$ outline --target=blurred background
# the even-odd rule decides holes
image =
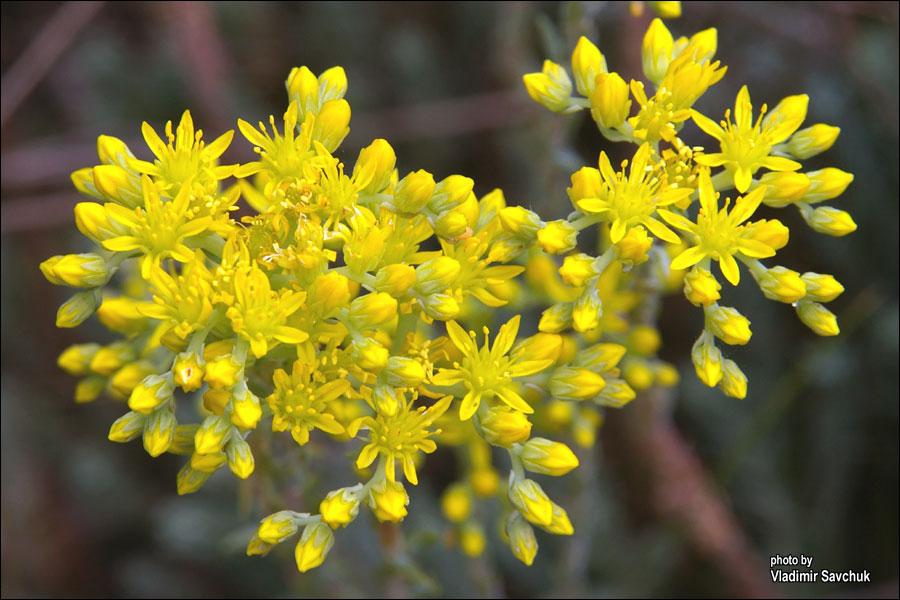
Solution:
[[[105,398],[81,407],[71,401],[75,380],[56,368],[56,357],[68,344],[112,339],[93,320],[74,330],[57,330],[53,319],[66,291],[44,281],[37,264],[51,255],[91,250],[71,219],[78,196],[69,182],[70,171],[96,163],[95,139],[101,132],[123,138],[141,158],[149,155],[140,137],[141,120],[160,128],[189,108],[208,141],[235,125],[238,116],[254,123],[285,111],[284,79],[292,66],[307,65],[316,73],[337,64],[347,70],[353,119],[340,155],[349,162],[375,137],[386,137],[396,149],[401,173],[424,167],[440,178],[457,172],[474,177],[478,196],[500,186],[509,202],[529,206],[548,220],[568,214],[568,175],[605,150],[617,160],[632,148],[603,141],[586,115],[556,116],[529,101],[520,76],[539,69],[545,56],[565,65],[579,35],[589,35],[623,77],[640,77],[640,40],[653,14],[631,16],[627,3],[268,3],[45,3],[3,2],[0,27],[2,78],[2,592],[3,597],[382,596],[632,597],[637,596],[898,596],[898,6],[897,2],[684,3],[682,18],[666,22],[676,36],[715,26],[727,75],[702,98],[697,108],[715,118],[732,105],[740,85],[748,84],[755,107],[801,92],[811,95],[808,123],[827,122],[843,130],[833,150],[804,163],[810,170],[831,165],[856,174],[855,181],[835,205],[852,213],[860,230],[839,240],[815,234],[791,211],[761,211],[784,220],[793,233],[778,262],[796,270],[834,273],[847,291],[830,305],[843,327],[839,338],[819,339],[802,325],[788,306],[762,301],[748,278],[726,297],[753,321],[753,341],[729,352],[750,378],[750,395],[740,402],[698,384],[689,362],[689,348],[702,324],[699,312],[678,296],[664,302],[662,356],[679,366],[684,382],[670,395],[645,397],[608,416],[597,449],[580,453],[582,467],[552,490],[573,519],[577,534],[567,540],[539,534],[541,552],[530,570],[516,561],[491,529],[484,556],[469,560],[452,547],[436,498],[455,476],[452,457],[435,454],[413,496],[405,543],[413,562],[381,556],[377,534],[366,518],[341,532],[325,565],[302,576],[296,572],[289,543],[264,559],[245,557],[245,542],[260,516],[250,509],[249,488],[219,475],[190,498],[175,495],[176,456],[149,459],[139,444],[115,445],[105,439],[122,406]],[[814,556],[813,569],[870,571],[870,584],[773,584],[768,569],[771,555]],[[238,134],[224,161],[249,160],[253,152]]]

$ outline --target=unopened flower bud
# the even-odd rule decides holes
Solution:
[[[751,335],[750,324],[749,320],[732,307],[726,307],[716,306],[707,311],[709,318],[709,326],[712,333],[724,342],[730,345],[743,345],[749,342]]]
[[[821,304],[814,302],[804,300],[797,303],[795,309],[801,321],[816,333],[821,336],[835,336],[839,334],[840,330],[838,325],[836,316]]]
[[[235,476],[241,479],[246,479],[253,473],[255,466],[255,460],[248,443],[243,439],[239,437],[233,437],[226,445],[226,455],[228,464],[230,469]]]
[[[129,408],[133,411],[148,415],[152,412],[159,406],[170,399],[175,389],[170,375],[159,375],[153,374],[148,376],[133,389],[128,401]]]
[[[721,286],[712,274],[708,270],[698,266],[694,266],[684,278],[684,294],[689,301],[696,306],[707,306],[712,304],[721,298],[719,291]]]
[[[417,213],[427,205],[433,194],[436,186],[433,176],[425,170],[410,173],[398,182],[394,192],[394,205],[400,212],[409,213]]]
[[[571,250],[576,247],[578,231],[569,223],[563,220],[556,220],[548,223],[537,232],[537,239],[539,244],[544,250],[550,254],[562,254]]]
[[[398,523],[408,514],[406,507],[409,503],[409,498],[401,482],[384,480],[370,487],[368,503],[378,521]]]
[[[820,302],[829,302],[833,300],[844,291],[844,287],[831,275],[808,272],[800,276],[806,284],[806,298]]]
[[[562,476],[577,467],[579,463],[578,459],[569,447],[562,443],[538,437],[530,439],[522,445],[520,457],[525,468],[532,472],[555,476]]]
[[[322,564],[334,543],[334,536],[330,527],[323,522],[310,524],[306,526],[295,549],[295,556],[297,567],[301,573],[312,569]]]
[[[510,448],[514,443],[524,442],[529,438],[532,426],[525,414],[519,411],[503,406],[495,406],[490,409],[481,421],[481,428],[486,442],[499,446]]]
[[[358,514],[360,502],[357,492],[362,489],[362,485],[358,484],[353,487],[343,488],[329,492],[326,497],[320,504],[319,510],[322,516],[322,520],[333,529],[340,527],[344,527],[355,519]]]

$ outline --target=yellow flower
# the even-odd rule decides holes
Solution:
[[[757,120],[753,122],[752,107],[747,86],[743,86],[736,98],[732,123],[731,114],[727,111],[721,126],[695,110],[690,112],[696,124],[705,132],[720,142],[721,152],[694,156],[696,162],[709,167],[724,166],[733,177],[735,187],[741,194],[750,188],[753,174],[761,167],[774,171],[795,171],[801,167],[800,163],[787,158],[771,154],[773,146],[786,140],[799,128],[806,116],[808,96],[800,95],[787,97],[765,117],[766,107],[762,109]]]
[[[718,205],[718,195],[714,190],[708,173],[702,173],[699,179],[699,192],[701,205],[696,224],[669,210],[660,210],[660,215],[673,226],[692,234],[694,245],[680,253],[671,263],[672,269],[684,269],[710,258],[717,260],[725,278],[734,285],[738,285],[740,274],[734,254],[749,258],[767,258],[775,255],[775,248],[763,241],[751,224],[741,225],[751,217],[761,203],[766,188],[762,186],[737,199],[732,210],[728,212],[728,199],[721,211]]]
[[[254,262],[250,267],[239,268],[235,274],[234,303],[227,309],[226,316],[231,320],[232,328],[239,337],[249,341],[251,350],[257,358],[264,356],[272,346],[280,342],[291,344],[298,344],[308,339],[309,335],[302,330],[284,325],[285,321],[304,304],[306,293],[286,290],[276,291],[271,289],[271,285],[267,276]]]
[[[369,466],[379,455],[383,456],[387,480],[395,482],[395,461],[400,460],[406,480],[416,486],[418,482],[414,459],[418,450],[430,454],[438,447],[431,437],[440,433],[440,429],[431,430],[431,426],[449,407],[452,397],[447,395],[430,406],[415,406],[416,394],[410,400],[402,393],[398,393],[399,408],[394,415],[386,415],[380,412],[375,417],[367,416],[356,420],[348,428],[348,434],[353,438],[361,427],[369,429],[368,444],[362,448],[356,462],[357,469],[363,469]]]
[[[633,156],[628,176],[623,172],[614,171],[605,152],[601,152],[599,161],[600,173],[605,184],[602,195],[595,198],[585,198],[575,202],[578,208],[590,215],[597,215],[603,220],[611,223],[610,239],[613,244],[619,244],[633,226],[643,225],[657,237],[671,243],[679,243],[679,237],[664,224],[653,217],[655,210],[678,202],[691,195],[692,189],[666,186],[654,171],[652,161],[652,149],[649,143],[643,143]]]
[[[110,218],[131,229],[129,234],[103,240],[102,244],[106,249],[118,252],[128,252],[138,249],[145,255],[141,264],[141,276],[149,280],[151,269],[162,258],[171,257],[183,263],[189,263],[194,257],[194,251],[184,243],[186,238],[200,234],[214,224],[211,217],[194,218],[196,209],[190,207],[190,186],[184,184],[172,201],[163,201],[156,186],[146,174],[142,179],[143,207],[131,209],[112,203],[106,204],[105,208]]]
[[[468,333],[454,321],[447,322],[447,331],[452,342],[463,355],[462,363],[454,363],[454,369],[442,369],[432,378],[432,383],[439,386],[448,386],[462,381],[468,390],[460,405],[459,419],[468,420],[478,408],[482,400],[490,400],[497,397],[510,407],[525,413],[532,413],[533,409],[518,393],[513,378],[531,375],[541,371],[555,362],[549,359],[532,359],[526,351],[513,355],[507,355],[515,341],[521,317],[517,315],[502,325],[492,347],[486,335],[485,345],[479,349],[475,341],[475,332]]]
[[[127,165],[139,172],[151,176],[161,189],[172,196],[188,183],[199,184],[205,191],[213,191],[218,185],[218,181],[227,178],[234,173],[236,165],[220,166],[216,162],[229,146],[234,134],[233,130],[225,133],[208,145],[202,141],[202,131],[194,129],[194,125],[189,111],[185,111],[177,128],[173,134],[171,121],[167,122],[165,129],[168,145],[163,141],[149,124],[144,122],[142,126],[142,132],[147,145],[156,157],[156,161],[152,163],[132,158],[126,159]]]
[[[299,572],[305,572],[322,564],[334,543],[334,536],[330,527],[323,522],[310,524],[306,526],[295,549],[295,558]]]
[[[293,438],[301,446],[308,442],[310,429],[317,428],[334,435],[344,434],[344,428],[328,410],[328,404],[348,392],[351,386],[347,379],[335,379],[323,382],[324,376],[312,366],[298,359],[293,365],[292,373],[289,377],[283,369],[277,369],[272,377],[276,389],[265,399],[273,412],[272,431],[290,431]]]

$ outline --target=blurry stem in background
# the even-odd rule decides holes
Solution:
[[[103,6],[104,2],[100,1],[90,2],[67,2],[58,9],[17,59],[2,77],[2,85],[3,93],[0,102],[0,126],[4,126],[16,110],[64,53],[82,30],[93,18]]]
[[[702,463],[661,408],[664,403],[659,390],[645,392],[641,402],[621,412],[609,412],[602,431],[605,452],[610,456],[610,466],[619,471],[626,489],[626,504],[636,518],[645,517],[675,526],[698,555],[715,567],[729,586],[729,593],[739,597],[776,597],[777,591],[771,583],[765,562],[756,555],[704,468]]]
[[[790,370],[784,372],[773,384],[770,392],[730,446],[725,450],[715,469],[716,479],[720,485],[726,486],[739,469],[744,458],[750,455],[758,444],[779,424],[803,391],[807,389],[815,374],[814,366],[824,357],[837,353],[863,324],[871,322],[874,315],[885,302],[885,296],[872,285],[857,294],[840,317],[841,335],[831,340],[819,342],[799,357]]]

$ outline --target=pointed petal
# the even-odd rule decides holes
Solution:
[[[519,329],[520,321],[520,315],[516,315],[500,328],[499,332],[494,341],[491,353],[495,360],[505,355],[510,349],[515,341]]]
[[[680,253],[671,263],[671,268],[677,270],[685,269],[692,266],[700,261],[707,256],[707,252],[696,246],[694,246]]]
[[[738,265],[732,255],[726,255],[719,258],[719,263],[720,269],[727,280],[733,285],[738,285],[740,277]]]
[[[651,217],[646,217],[640,221],[644,225],[658,238],[662,240],[673,244],[677,244],[681,241],[678,235],[661,222]]]
[[[481,393],[471,389],[462,400],[460,407],[459,417],[461,421],[469,420],[476,411],[481,401]]]
[[[775,255],[776,253],[771,247],[762,242],[748,238],[739,238],[737,241],[737,246],[740,252],[746,256],[752,258],[767,258]]]
[[[721,141],[725,137],[725,133],[721,126],[712,120],[697,111],[692,109],[690,115],[699,128],[709,135]]]

